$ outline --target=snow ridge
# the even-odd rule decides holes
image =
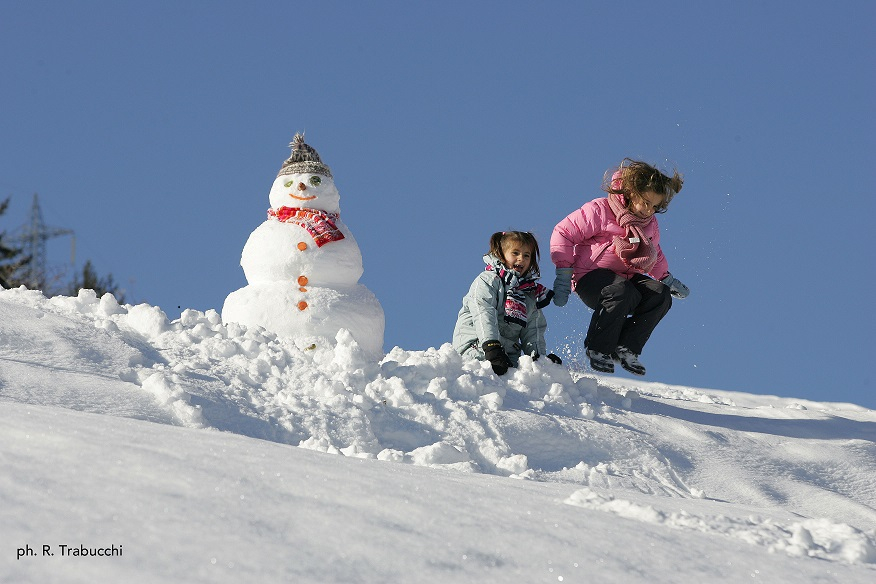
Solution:
[[[332,454],[537,481],[573,484],[578,490],[564,500],[570,506],[610,513],[627,520],[731,537],[790,555],[857,564],[876,564],[876,438],[874,413],[849,404],[809,404],[775,398],[768,407],[737,405],[751,396],[602,377],[526,357],[506,377],[496,377],[487,362],[464,362],[449,344],[420,352],[395,347],[377,362],[343,328],[334,339],[315,337],[285,338],[261,329],[223,323],[217,311],[186,310],[172,323],[158,307],[119,305],[110,294],[98,299],[89,289],[74,297],[47,297],[23,288],[0,293],[7,318],[0,326],[0,388],[4,399],[58,406],[199,429],[227,432]],[[793,502],[797,519],[790,515],[733,517],[709,512],[658,510],[653,501],[680,499],[711,503],[726,501],[769,507]],[[32,339],[20,340],[17,330],[30,330]],[[63,385],[44,382],[65,373]]]

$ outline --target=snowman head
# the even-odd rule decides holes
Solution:
[[[275,210],[283,207],[311,208],[339,214],[339,202],[340,196],[332,178],[316,173],[298,173],[278,176],[273,183],[269,195],[270,206]]]
[[[304,134],[296,133],[290,145],[292,152],[290,157],[285,161],[272,186],[269,196],[271,207],[277,209],[284,206],[288,207],[309,208],[338,213],[340,196],[334,184],[331,172],[327,165],[323,164],[316,150],[304,142]]]

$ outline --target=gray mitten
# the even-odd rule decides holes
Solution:
[[[690,292],[689,288],[669,273],[660,281],[669,287],[672,296],[681,299],[686,298]]]
[[[572,268],[556,268],[556,276],[553,287],[554,294],[553,299],[554,304],[561,307],[565,305],[567,302],[571,292],[571,282],[573,270]]]

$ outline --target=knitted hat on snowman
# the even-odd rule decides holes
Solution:
[[[307,173],[320,174],[329,178],[333,178],[331,172],[328,166],[322,163],[320,158],[316,150],[304,142],[304,133],[296,133],[292,141],[289,145],[292,150],[291,155],[283,164],[277,176],[293,174]]]

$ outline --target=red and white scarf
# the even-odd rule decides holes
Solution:
[[[550,304],[554,293],[536,281],[536,277],[530,275],[522,276],[515,271],[507,268],[494,256],[488,255],[484,257],[487,264],[484,270],[495,272],[506,286],[506,293],[504,309],[504,317],[507,322],[512,322],[526,327],[528,320],[528,313],[525,295],[528,293],[533,295],[536,301],[536,306],[539,310]]]
[[[608,197],[610,206],[619,225],[627,231],[624,237],[617,236],[613,237],[613,248],[618,257],[628,266],[642,273],[648,273],[657,261],[658,255],[657,249],[646,235],[643,229],[656,219],[653,215],[645,220],[637,216],[624,206],[624,194],[610,194]]]
[[[303,228],[309,233],[316,243],[317,247],[321,247],[327,243],[344,239],[344,236],[334,223],[339,219],[339,213],[332,213],[317,209],[297,208],[283,206],[276,210],[272,208],[268,209],[268,217],[283,222],[290,222]]]

